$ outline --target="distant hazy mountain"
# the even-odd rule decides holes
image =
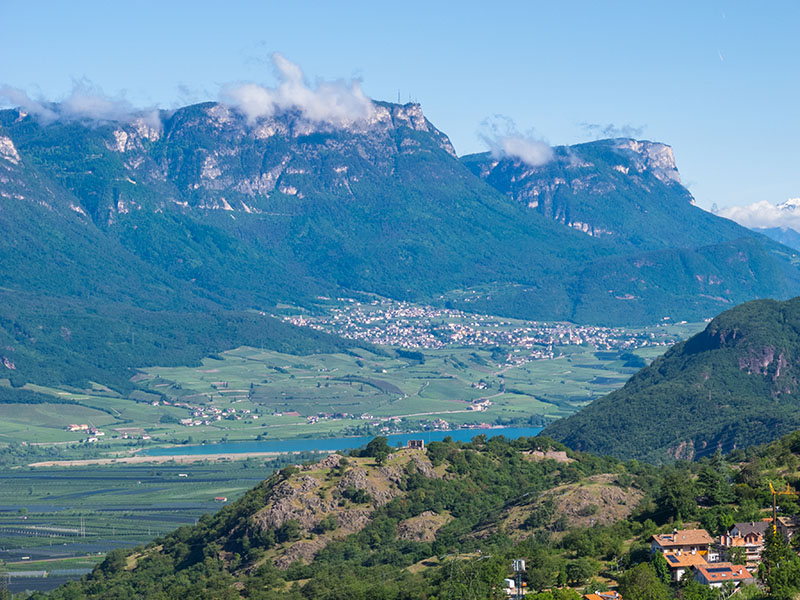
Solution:
[[[791,228],[785,227],[776,227],[774,228],[752,228],[752,230],[762,234],[786,246],[800,251],[800,233]]]
[[[578,413],[548,426],[544,433],[574,448],[620,457],[660,461],[675,458],[690,459],[770,441],[800,428],[800,297],[786,302],[763,300],[746,303],[723,313],[710,322],[704,331],[677,345],[631,378],[624,387],[596,401]]]
[[[719,209],[715,206],[711,208],[714,214],[730,219],[752,230],[763,234],[789,247],[796,249],[800,248],[800,198],[790,198],[782,203],[773,203],[763,200],[746,205],[729,206]]]
[[[288,110],[253,122],[223,104],[204,103],[125,123],[66,120],[44,124],[16,110],[0,111],[0,244],[5,259],[0,265],[8,319],[28,314],[28,306],[65,303],[95,308],[109,303],[138,310],[212,313],[261,309],[279,302],[310,304],[316,296],[364,291],[522,317],[614,324],[653,322],[667,316],[690,319],[714,314],[726,306],[757,297],[787,297],[800,292],[800,275],[789,249],[693,206],[690,193],[682,187],[668,146],[631,140],[610,140],[555,150],[553,160],[538,168],[484,154],[457,159],[448,138],[426,119],[417,104],[376,103],[368,119],[333,126],[309,123],[305,116]],[[8,320],[2,327],[9,361],[36,336],[22,336]],[[66,311],[55,309],[54,324]]]

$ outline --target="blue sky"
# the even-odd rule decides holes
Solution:
[[[800,44],[800,2],[493,2],[305,2],[205,2],[49,2],[0,0],[2,35],[0,82],[56,101],[70,92],[74,81],[86,78],[111,96],[121,95],[136,105],[170,107],[218,97],[221,86],[236,81],[275,82],[269,57],[277,51],[301,66],[309,80],[360,77],[365,93],[378,100],[417,99],[430,120],[450,136],[459,154],[486,150],[478,134],[484,120],[497,114],[513,119],[521,131],[532,130],[553,145],[586,141],[596,136],[584,124],[639,129],[638,137],[672,144],[682,176],[702,207],[748,204],[765,200],[775,204],[800,195]]]

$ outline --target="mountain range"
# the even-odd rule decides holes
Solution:
[[[797,256],[791,249],[696,207],[679,176],[668,145],[618,138],[554,149],[551,160],[533,168],[517,157],[485,154],[457,157],[448,137],[427,120],[418,104],[375,103],[367,119],[335,125],[312,122],[292,109],[254,120],[221,103],[206,103],[120,122],[67,119],[46,122],[18,110],[0,110],[0,219],[4,313],[0,321],[3,361],[14,365],[12,379],[63,378],[64,354],[72,343],[75,359],[103,370],[65,330],[94,329],[97,347],[125,348],[119,361],[184,360],[170,355],[176,332],[166,325],[160,336],[140,336],[137,349],[128,340],[161,314],[214,316],[224,330],[228,318],[268,319],[260,314],[279,303],[313,306],[315,297],[366,292],[524,318],[614,325],[652,323],[662,318],[697,319],[756,297],[787,298],[800,292]],[[58,367],[34,375],[34,364],[44,355]],[[193,356],[214,346],[186,340]]]

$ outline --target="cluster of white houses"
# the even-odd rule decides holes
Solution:
[[[674,529],[672,533],[654,535],[651,539],[651,551],[663,553],[674,581],[680,581],[689,572],[696,581],[711,587],[719,587],[730,581],[736,586],[755,582],[755,572],[761,560],[768,528],[772,527],[771,519],[762,521],[735,524],[727,534],[719,536],[716,540],[704,529]],[[778,532],[789,540],[800,526],[800,519],[793,517],[779,517],[776,525]],[[737,554],[746,564],[732,564]]]

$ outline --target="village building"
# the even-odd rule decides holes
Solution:
[[[674,529],[672,533],[666,534],[658,534],[652,536],[651,549],[654,553],[655,551],[666,552],[676,552],[680,551],[685,554],[693,552],[705,556],[709,553],[713,540],[706,530],[702,529],[688,529],[680,530]]]
[[[766,520],[746,522],[742,523],[735,523],[728,533],[731,537],[743,537],[755,533],[765,538],[767,530],[771,525],[771,519]]]
[[[764,548],[764,538],[751,533],[747,537],[734,537],[726,535],[720,536],[718,545],[721,555],[727,560],[733,560],[734,555],[736,548],[742,548],[745,554],[746,566],[749,568],[757,567],[760,561],[761,555]]]
[[[771,523],[764,521],[746,523],[738,523],[733,526],[727,535],[720,536],[718,546],[720,552],[727,560],[731,560],[734,548],[742,548],[745,553],[747,568],[756,568],[761,560],[761,555],[764,549],[766,532]]]
[[[597,592],[583,595],[583,600],[622,600],[622,596],[618,592],[614,591],[609,591],[605,592]]]
[[[720,588],[727,582],[733,582],[737,587],[743,584],[754,583],[755,579],[753,575],[743,566],[729,563],[712,563],[705,566],[696,566],[694,579],[700,583],[713,588]]]
[[[424,440],[415,440],[411,439],[413,440],[408,440],[407,445],[408,448],[417,449],[424,449],[425,445],[424,444]]]
[[[776,527],[777,525],[777,531],[789,542],[800,527],[800,517],[796,516],[786,516],[784,517],[778,517]]]
[[[673,581],[677,582],[681,580],[686,572],[691,570],[696,567],[701,566],[708,565],[706,558],[702,555],[695,551],[685,553],[680,550],[674,552],[668,551],[663,553],[667,563]]]

